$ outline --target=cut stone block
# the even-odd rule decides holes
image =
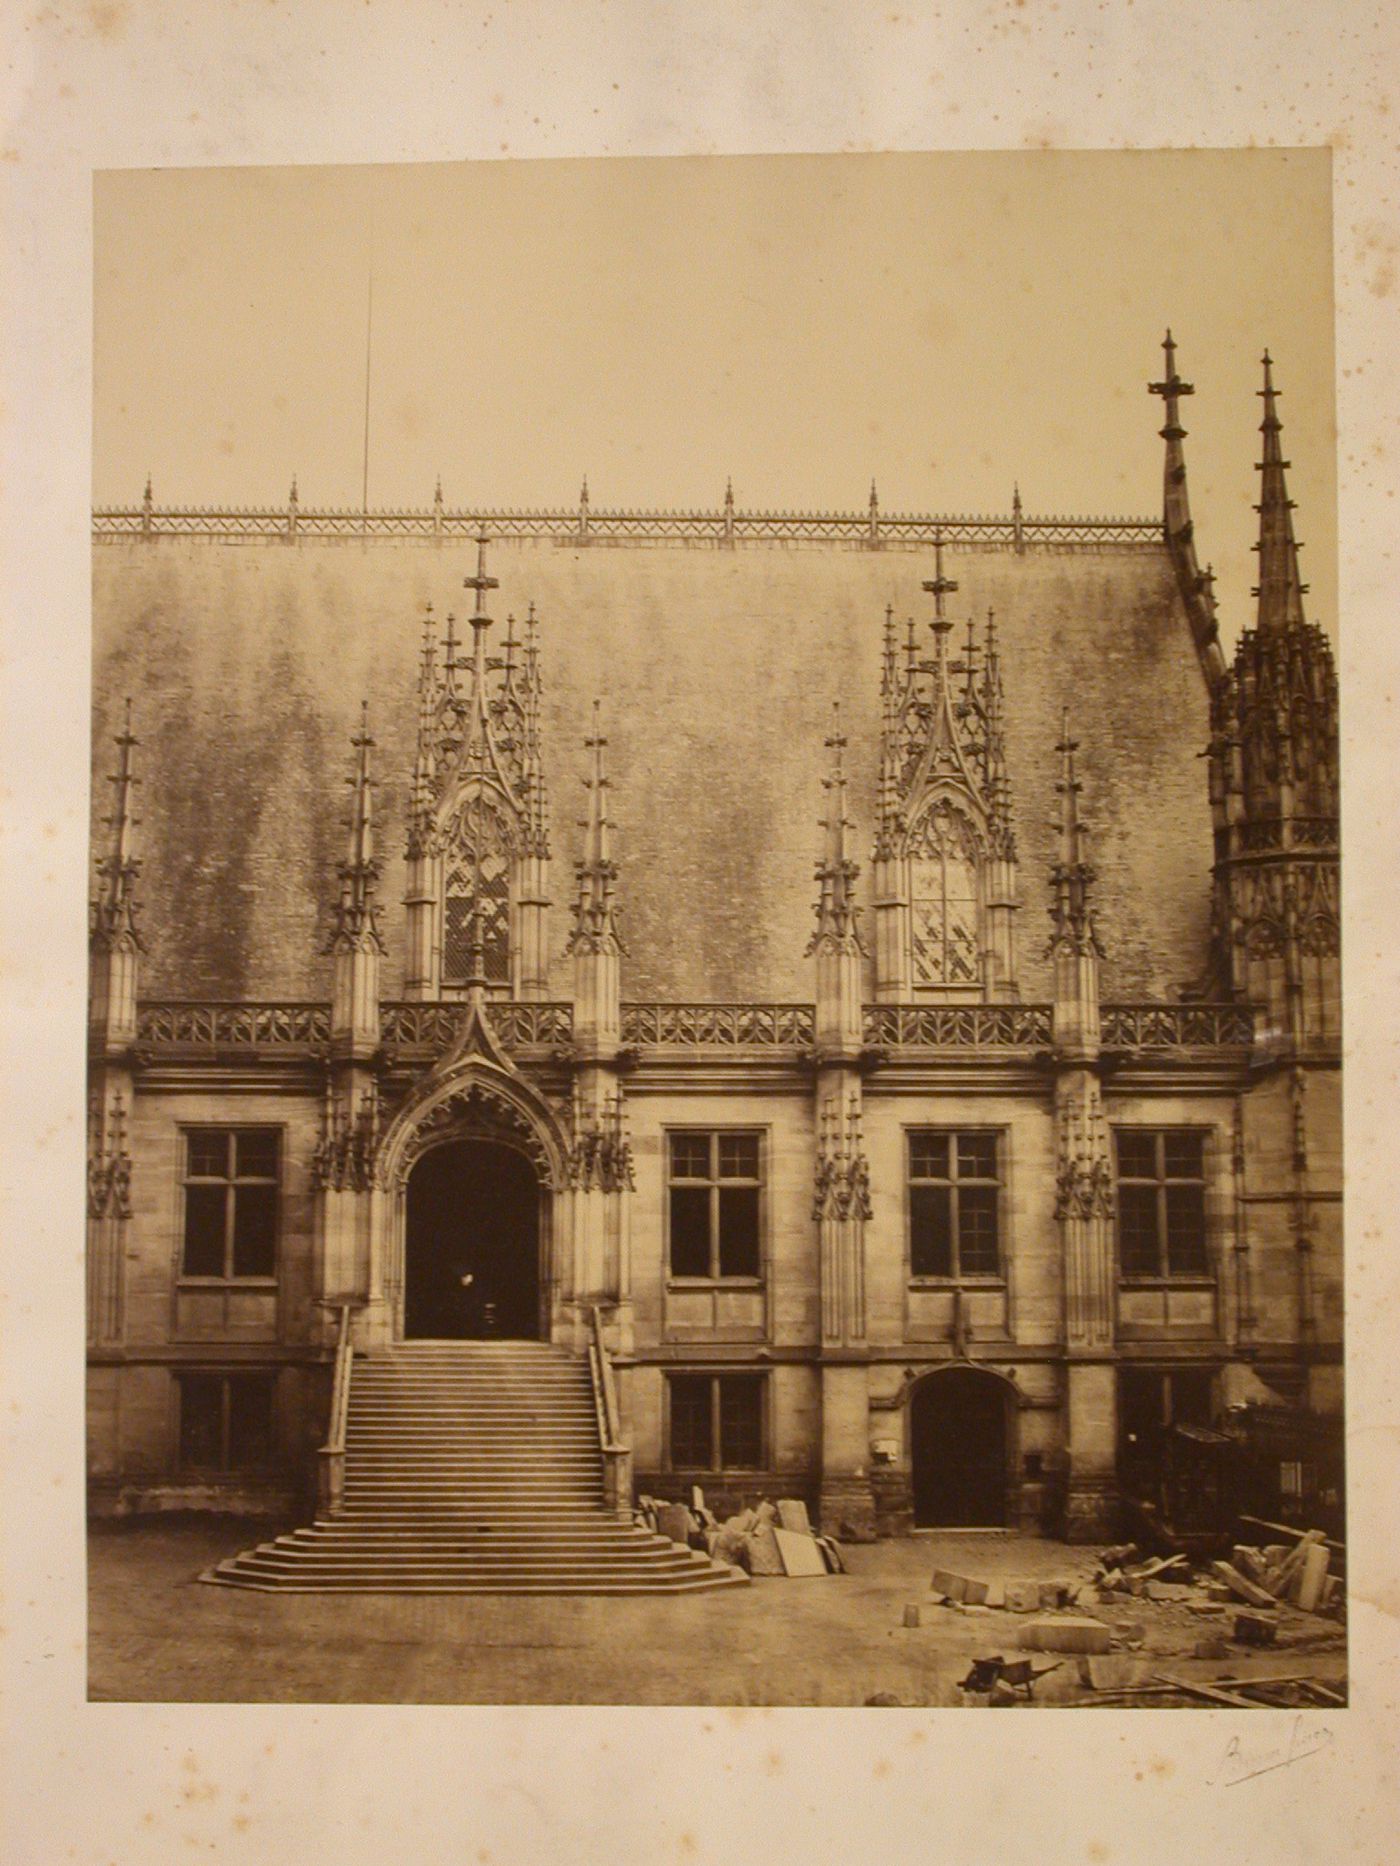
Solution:
[[[1330,1554],[1325,1546],[1313,1545],[1308,1548],[1299,1574],[1294,1597],[1299,1608],[1306,1612],[1313,1612],[1319,1604],[1330,1563]]]
[[[1038,1582],[1016,1581],[1005,1582],[1005,1604],[1009,1611],[1021,1613],[1034,1613],[1040,1610],[1040,1588]]]
[[[935,1569],[931,1582],[932,1590],[943,1595],[949,1600],[960,1601],[965,1598],[967,1583],[966,1577],[950,1571]]]
[[[820,1536],[815,1538],[830,1572],[841,1574],[846,1572],[845,1562],[839,1543],[832,1537]]]
[[[682,1504],[663,1503],[656,1508],[657,1532],[678,1543],[687,1544],[694,1522],[691,1512]]]
[[[1252,1606],[1271,1607],[1276,1604],[1272,1595],[1242,1574],[1229,1563],[1218,1560],[1212,1563],[1212,1570],[1227,1587]]]
[[[777,1505],[778,1520],[784,1530],[805,1535],[811,1535],[811,1525],[806,1505],[801,1500],[781,1499]]]
[[[754,1529],[748,1539],[750,1558],[750,1572],[756,1576],[784,1576],[786,1572],[776,1539],[776,1532],[765,1522]]]
[[[796,1533],[780,1527],[772,1531],[786,1575],[793,1577],[827,1576],[827,1565],[812,1535]]]
[[[777,1512],[773,1504],[765,1500],[760,1502],[752,1514],[754,1527],[772,1525],[777,1519]]]
[[[968,1577],[965,1581],[964,1603],[969,1606],[986,1604],[989,1584],[981,1580]]]
[[[991,1608],[1003,1609],[1006,1605],[1006,1593],[1005,1584],[999,1580],[994,1580],[986,1583],[986,1592],[984,1604]]]
[[[1018,1642],[1023,1649],[1043,1651],[1102,1654],[1111,1650],[1112,1631],[1104,1622],[1085,1616],[1058,1616],[1054,1618],[1033,1618],[1019,1629]]]
[[[1236,1616],[1233,1635],[1236,1642],[1256,1646],[1273,1645],[1277,1637],[1277,1624],[1256,1614],[1242,1613]]]

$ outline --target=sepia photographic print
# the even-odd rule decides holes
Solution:
[[[1338,730],[1331,256],[1325,150],[742,158],[103,173],[95,179],[92,877],[87,1218],[88,1691],[113,1701],[1310,1709],[1347,1703]],[[1194,225],[1189,251],[1162,235],[1162,202]]]

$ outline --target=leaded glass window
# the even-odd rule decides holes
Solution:
[[[978,984],[982,972],[978,861],[974,835],[967,819],[944,803],[937,804],[919,823],[911,845],[912,974],[915,987],[966,987]]]
[[[449,983],[461,983],[470,975],[478,909],[485,978],[490,985],[510,983],[510,849],[501,816],[484,798],[474,798],[461,810],[448,843],[444,890],[443,979]]]

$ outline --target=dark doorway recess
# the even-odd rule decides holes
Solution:
[[[529,1160],[510,1147],[483,1140],[463,1140],[432,1149],[414,1166],[407,1188],[405,1291],[405,1337],[434,1339],[539,1338],[540,1332],[539,1229],[540,1186]]]
[[[996,1376],[972,1369],[957,1368],[934,1375],[915,1389],[911,1401],[911,1440],[914,1519],[919,1527],[1002,1527],[1006,1521],[1007,1461],[1007,1387]]]

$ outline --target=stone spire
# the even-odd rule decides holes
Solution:
[[[577,893],[574,908],[574,925],[565,950],[620,954],[627,951],[618,926],[616,898],[617,866],[611,855],[611,825],[606,801],[610,783],[606,773],[604,755],[608,742],[599,728],[600,702],[594,700],[592,733],[584,745],[592,754],[592,771],[585,783],[589,793],[589,814],[579,825],[585,829],[583,856],[576,862]]]
[[[345,857],[339,868],[340,892],[326,949],[334,958],[330,1033],[339,1053],[358,1059],[374,1055],[379,1041],[379,961],[386,949],[378,927],[377,887],[382,865],[375,854],[373,830],[373,792],[376,787],[371,774],[370,754],[376,744],[369,730],[368,701],[362,701],[359,729],[352,737],[355,764],[347,783],[351,793]]]
[[[585,781],[589,792],[589,811],[581,825],[585,832],[582,855],[576,863],[577,893],[573,908],[574,924],[565,949],[575,958],[575,1041],[581,1055],[605,1062],[615,1054],[620,1037],[620,957],[627,951],[619,929],[616,890],[618,870],[611,851],[611,828],[607,800],[610,785],[605,766],[606,739],[600,729],[600,702],[594,701],[592,733],[584,743],[592,756],[591,776]],[[592,1080],[587,1093],[602,1094],[599,1083]]]
[[[356,755],[353,773],[346,781],[352,793],[351,813],[347,821],[347,854],[339,869],[341,890],[328,949],[333,952],[347,948],[370,947],[381,954],[385,949],[378,927],[377,887],[382,865],[374,851],[372,796],[377,785],[371,775],[370,754],[376,743],[369,731],[367,699],[362,701],[359,731],[351,739]]]
[[[141,867],[135,852],[135,831],[140,821],[134,814],[134,793],[140,781],[135,774],[133,752],[140,742],[131,731],[131,699],[126,698],[122,731],[114,737],[118,752],[117,769],[109,780],[114,789],[112,809],[102,820],[110,832],[106,853],[98,860],[99,883],[92,910],[92,940],[95,947],[108,950],[121,946],[136,951],[144,949],[136,922],[135,883]]]
[[[1055,748],[1061,758],[1061,775],[1055,787],[1061,799],[1058,860],[1051,869],[1052,896],[1051,917],[1054,929],[1053,948],[1065,946],[1077,953],[1103,953],[1096,933],[1090,897],[1095,871],[1088,860],[1088,833],[1079,816],[1079,796],[1083,787],[1076,774],[1074,756],[1080,742],[1071,738],[1067,707],[1062,712],[1062,735]]]
[[[824,836],[823,854],[814,871],[820,887],[816,908],[817,926],[807,947],[808,955],[825,947],[861,952],[865,949],[858,925],[860,911],[855,900],[855,884],[860,866],[850,858],[847,833],[852,826],[846,814],[846,777],[843,757],[848,742],[841,729],[840,701],[833,703],[833,730],[823,743],[833,755],[831,773],[822,783],[827,795],[827,808],[823,822]]]
[[[102,819],[109,833],[106,850],[97,861],[97,886],[90,914],[90,992],[89,1015],[94,1054],[113,1056],[125,1051],[136,1037],[139,954],[145,949],[138,926],[135,885],[141,866],[136,854],[135,832],[139,823],[134,806],[137,785],[133,754],[139,742],[132,732],[131,700],[126,699],[122,730],[114,737],[118,752],[117,769],[109,780],[113,787],[112,810]]]
[[[1200,568],[1194,541],[1194,527],[1190,510],[1183,442],[1187,432],[1181,424],[1181,399],[1194,394],[1194,385],[1182,379],[1176,367],[1176,344],[1169,328],[1163,340],[1164,366],[1162,379],[1148,384],[1149,392],[1163,399],[1165,420],[1160,433],[1166,444],[1164,463],[1163,530],[1199,657],[1208,682],[1213,684],[1225,671],[1225,661],[1219,644],[1213,576]]]
[[[1259,543],[1254,547],[1259,556],[1259,583],[1253,593],[1258,598],[1257,627],[1262,631],[1301,627],[1304,621],[1302,597],[1308,587],[1299,581],[1298,545],[1294,538],[1292,515],[1295,503],[1288,498],[1285,474],[1290,463],[1283,458],[1280,438],[1282,425],[1277,413],[1278,392],[1272,384],[1272,360],[1266,349],[1263,356],[1264,386],[1259,393],[1265,405],[1260,430],[1263,437],[1262,459],[1258,466],[1261,476]]]

